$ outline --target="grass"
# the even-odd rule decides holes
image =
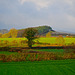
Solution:
[[[19,43],[20,40],[28,40],[25,38],[0,38],[1,41],[6,41],[6,40],[10,42],[14,40],[15,40]]]
[[[20,62],[6,62],[4,63],[0,61],[0,75],[75,75],[75,59],[70,59],[68,60],[58,60],[44,61],[39,61],[31,62],[29,61],[23,62],[24,61]],[[57,38],[39,38],[38,40],[40,41],[38,42],[47,43],[55,44],[56,43],[55,39]],[[41,49],[37,50],[39,49],[33,49],[36,51],[41,51],[54,52],[58,53],[59,52],[63,52],[63,49]],[[19,40],[26,40],[26,38],[0,38],[0,40],[8,40],[10,42],[13,40],[17,40],[19,43]],[[67,44],[75,42],[75,38],[63,38],[65,39],[65,43]],[[8,55],[13,54],[17,54],[17,52],[12,52],[0,51],[0,54],[4,54]]]
[[[33,49],[33,51],[40,51],[49,52],[53,52],[57,53],[60,52],[64,52],[64,50],[62,49]],[[13,52],[5,51],[0,51],[0,54],[10,55],[11,54],[17,54],[17,52]],[[30,51],[32,50],[28,50],[26,51]]]
[[[70,59],[72,60],[57,60],[45,61],[41,61],[29,62],[31,61],[23,62],[5,62],[7,63],[0,62],[0,75],[75,75],[75,58],[74,60]]]
[[[46,36],[46,38],[44,37],[40,38],[39,38],[34,41],[36,41],[37,40],[42,43],[46,43],[55,44],[56,42],[56,37],[47,38]],[[16,41],[22,40],[26,40],[26,38],[0,38],[0,40],[6,40],[10,42],[14,40],[18,40]],[[65,40],[66,45],[67,44],[71,44],[71,43],[75,42],[75,38],[64,38]]]
[[[34,49],[34,51],[41,51],[52,52],[64,52],[64,50],[62,49]]]
[[[52,37],[54,38],[40,38],[39,39],[38,38],[39,42],[46,43],[55,44],[56,42],[56,37]],[[70,44],[74,42],[75,42],[75,38],[64,38],[65,42],[65,44]]]
[[[15,40],[19,41],[20,40],[26,40],[26,38],[0,38],[0,40],[6,40],[10,42],[10,41]]]
[[[0,54],[10,55],[13,54],[17,54],[17,52],[12,52],[4,51],[0,51]]]

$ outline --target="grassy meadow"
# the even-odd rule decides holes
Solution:
[[[19,54],[17,52],[13,52],[5,51],[0,51],[0,54],[10,55],[13,54]]]
[[[14,49],[14,53],[13,51],[9,52],[11,50],[7,51],[0,51],[0,75],[51,75],[49,74],[54,75],[75,75],[75,53],[66,53],[65,54],[64,49],[30,49],[26,51],[25,49],[25,52],[23,48],[22,50],[23,50],[22,52],[18,51],[16,52],[15,48]],[[12,47],[18,47],[21,49],[20,47],[27,47],[26,41],[25,43],[24,41],[28,40],[25,38],[0,38],[0,47],[11,47],[12,50]],[[46,37],[43,37],[39,38],[33,41],[41,43],[39,44],[37,43],[32,46],[44,46],[46,45],[47,47],[49,42],[49,46],[56,46],[57,42],[56,41],[56,37],[44,38]],[[75,43],[75,38],[64,38],[65,41],[65,45],[69,45],[70,44]],[[30,53],[30,51],[32,52],[34,53]],[[37,52],[39,53],[36,53]]]
[[[56,43],[56,37],[52,37],[48,38],[46,37],[43,37],[39,38],[33,41],[37,41],[37,40],[42,43],[49,43],[53,44]],[[25,38],[0,38],[0,40],[6,40],[10,42],[10,41],[17,40],[15,41],[24,40],[28,40]],[[66,44],[72,43],[75,42],[75,38],[67,38],[65,37],[64,39]]]
[[[50,52],[56,52],[54,53],[60,52],[64,52],[64,50],[62,49],[32,49],[35,51],[39,51]]]
[[[41,38],[37,39],[40,41],[38,42],[47,43],[55,44],[56,42],[56,37],[53,37],[49,38]],[[75,42],[75,38],[64,38],[65,42],[65,44],[70,44],[74,42]]]
[[[24,62],[4,62],[6,63],[0,62],[0,75],[75,75],[75,60],[69,59],[71,60],[57,60],[45,61],[41,61],[37,62],[39,61],[31,62],[30,61]]]
[[[15,47],[19,46],[17,47],[21,47],[21,43],[19,42],[27,40],[26,38],[0,38],[0,42],[7,41],[8,41],[8,46],[12,46],[12,45],[14,42],[15,40],[17,44],[16,43]],[[57,44],[56,39],[56,37],[52,37],[48,38],[46,37],[42,37],[34,40],[36,43],[37,41],[41,43],[48,43],[52,46],[58,45]],[[75,38],[64,38],[65,42],[65,45],[69,45],[70,44],[75,43]],[[39,44],[35,44],[32,46],[44,46],[46,45]],[[24,47],[28,45],[24,43],[24,45],[22,42],[22,47]],[[1,45],[0,44],[0,46],[1,46]],[[4,46],[4,45],[3,44],[3,46]],[[47,46],[48,46],[48,45],[47,44]],[[13,45],[13,47],[14,47],[14,46]]]

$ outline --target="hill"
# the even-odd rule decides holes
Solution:
[[[74,32],[73,34],[71,33],[63,32],[59,32],[52,29],[52,27],[46,25],[44,26],[32,27],[29,28],[33,28],[38,30],[38,35],[41,36],[39,35],[43,36],[47,35],[45,34],[51,31],[51,35],[53,36],[57,36],[61,35],[66,36],[75,36]],[[23,28],[25,29],[18,29],[18,37],[22,37],[22,35],[25,30],[26,29],[28,28]],[[10,32],[6,29],[2,29],[1,28],[0,33],[5,34],[3,33],[7,33]]]
[[[30,27],[38,30],[38,35],[43,35],[49,32],[50,31],[55,31],[49,26],[40,26],[36,27]],[[24,32],[25,29],[21,29],[19,30],[18,31],[18,37],[21,37],[23,32]]]
[[[52,27],[48,26],[40,26],[36,27],[30,27],[38,30],[38,35],[45,36],[46,34],[47,33],[51,31],[51,35],[53,36],[57,36],[61,35],[65,37],[66,36],[75,36],[75,34],[64,32],[59,32],[52,29]],[[19,29],[18,32],[18,37],[22,37],[22,34],[26,28],[24,29]]]
[[[8,33],[8,30],[6,29],[2,29],[1,28],[0,33],[5,34],[3,33]]]

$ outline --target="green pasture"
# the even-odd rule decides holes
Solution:
[[[8,55],[15,54],[19,54],[17,52],[13,52],[5,51],[0,51],[0,54]]]
[[[54,44],[56,43],[56,37],[53,37],[49,38],[38,38],[38,41],[43,43],[47,43]],[[75,38],[64,38],[65,42],[65,44],[68,44],[75,43]]]
[[[40,51],[49,52],[53,52],[57,53],[60,52],[64,52],[64,50],[62,49],[33,49],[31,50],[26,50],[29,51]],[[17,54],[17,52],[13,52],[5,51],[0,51],[0,54],[10,55],[11,54]]]
[[[25,47],[26,44],[22,44],[22,46],[20,42],[23,40],[28,40],[25,38],[0,38],[0,42],[3,43],[4,41],[8,41],[7,46],[6,44],[2,45],[0,45],[0,47],[6,46],[15,47],[21,47],[19,46]],[[12,42],[14,41],[18,42],[16,44]]]
[[[34,41],[37,41],[38,39],[39,42],[44,43],[49,43],[53,44],[56,43],[56,37],[51,37],[49,38],[45,37],[47,38],[41,37],[43,38],[39,38]],[[9,42],[14,40],[18,41],[21,40],[28,40],[25,38],[0,38],[0,40],[5,40],[9,41]],[[75,42],[75,38],[64,38],[65,42],[65,43],[69,44],[67,43],[71,43]]]
[[[5,41],[6,40],[10,42],[14,40],[16,40],[18,42],[21,40],[28,40],[25,38],[0,38],[1,41]]]
[[[32,49],[35,51],[39,51],[50,52],[64,52],[64,50],[62,49]]]
[[[56,37],[52,37],[48,38],[43,37],[41,38],[35,39],[34,41],[42,43],[48,43],[52,45],[53,45],[57,44],[56,39]],[[22,45],[20,43],[21,40],[28,40],[25,38],[0,38],[1,43],[2,42],[5,40],[6,40],[10,43],[8,44],[11,45],[13,40],[16,40],[18,44],[18,47],[20,47],[20,45],[23,46],[23,47],[26,46],[22,44]],[[75,43],[75,38],[64,38],[65,42],[66,45],[70,44]],[[32,46],[38,46],[39,44],[35,44]],[[40,45],[41,45],[42,44],[40,44]]]
[[[4,62],[6,63],[0,62],[0,75],[75,75],[75,59],[71,59],[69,60],[58,60],[44,61],[38,61],[32,62],[28,61],[24,62]]]

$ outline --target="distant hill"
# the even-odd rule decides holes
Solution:
[[[38,30],[38,33],[39,37],[41,34],[41,36],[45,36],[46,34],[47,33],[51,31],[51,35],[53,36],[57,36],[61,35],[66,36],[75,36],[75,34],[64,32],[59,32],[52,29],[52,27],[46,25],[44,26],[32,27],[29,28],[33,28]],[[18,37],[22,37],[22,35],[25,30],[26,29],[28,29],[26,28],[24,29],[18,29]],[[5,34],[3,33],[7,33],[10,32],[6,29],[2,29],[1,28],[0,33]]]
[[[43,35],[49,32],[49,31],[53,31],[54,33],[54,30],[49,26],[40,26],[36,27],[30,27],[38,30],[38,35]],[[21,37],[23,32],[24,32],[25,29],[21,29],[19,30],[18,31],[18,37]]]
[[[64,32],[60,32],[54,31],[56,32],[52,32],[51,35],[54,36],[60,36],[58,35],[67,36],[75,36],[75,34]]]
[[[0,29],[0,33],[5,34],[3,33],[8,33],[8,30],[6,29]]]
[[[65,37],[66,36],[75,36],[75,34],[64,32],[58,32],[52,29],[52,27],[48,26],[40,26],[36,27],[30,27],[38,30],[38,35],[40,35],[45,36],[46,34],[47,33],[51,31],[51,35],[53,36],[57,36],[61,35]],[[19,29],[18,32],[18,37],[22,37],[22,35],[24,31],[26,28],[24,29]]]

